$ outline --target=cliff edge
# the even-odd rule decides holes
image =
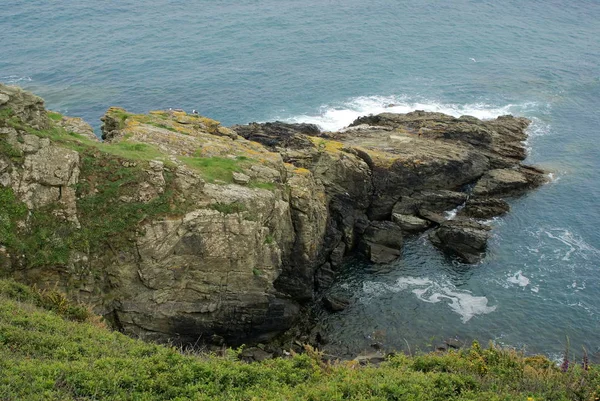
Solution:
[[[156,111],[140,115],[111,107],[103,118],[102,142],[84,121],[47,111],[41,98],[14,87],[0,86],[0,273],[45,288],[59,288],[75,300],[87,302],[122,331],[149,339],[187,343],[237,343],[267,340],[291,326],[303,305],[312,300],[316,291],[331,284],[346,254],[361,251],[374,263],[388,263],[399,257],[404,236],[428,230],[432,242],[450,256],[472,264],[483,258],[490,227],[481,221],[509,210],[504,197],[518,195],[545,182],[545,172],[522,164],[528,119],[505,116],[489,121],[418,111],[402,115],[388,113],[360,118],[343,131],[324,133],[316,125],[272,123],[225,127],[213,119],[177,111]]]

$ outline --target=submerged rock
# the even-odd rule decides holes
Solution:
[[[323,297],[322,301],[324,305],[329,311],[333,312],[337,312],[341,311],[345,309],[349,306],[350,302],[348,299],[339,296],[330,295]]]

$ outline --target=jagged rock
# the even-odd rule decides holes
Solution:
[[[362,245],[363,251],[370,260],[374,263],[389,263],[398,258],[401,254],[401,250],[403,242],[403,237],[401,228],[393,222],[385,221],[376,221],[371,223],[364,232],[362,240]]]
[[[386,264],[391,263],[397,259],[401,256],[401,250],[383,245],[379,244],[366,242],[363,251],[370,261],[377,264]]]
[[[51,124],[46,112],[43,99],[28,92],[24,91],[20,88],[13,86],[8,86],[0,84],[0,95],[4,101],[0,102],[0,108],[10,108],[16,116],[17,116],[26,124],[36,129],[45,129],[49,128]]]
[[[91,252],[74,252],[66,267],[43,266],[27,269],[7,267],[18,279],[68,291],[70,297],[89,303],[124,332],[153,340],[195,343],[216,338],[227,344],[266,340],[287,329],[297,318],[302,305],[314,299],[315,288],[322,289],[333,283],[334,271],[358,244],[374,263],[390,263],[401,254],[402,232],[434,222],[442,225],[431,235],[441,248],[469,258],[486,247],[487,229],[468,222],[446,221],[442,213],[463,203],[465,195],[455,190],[482,177],[481,186],[489,169],[515,169],[534,185],[544,173],[520,165],[527,120],[509,117],[484,122],[471,117],[454,118],[437,113],[386,114],[361,119],[361,127],[337,133],[321,133],[317,126],[271,123],[225,128],[215,120],[178,111],[154,111],[147,115],[134,115],[121,108],[110,108],[103,118],[102,132],[108,146],[124,141],[133,146],[146,145],[161,152],[160,161],[119,160],[116,174],[96,175],[80,166],[79,153],[0,121],[0,136],[17,154],[0,156],[0,185],[11,185],[17,197],[32,209],[57,204],[59,214],[75,222],[82,211],[77,209],[78,202],[103,187],[103,183],[135,172],[137,178],[126,184],[127,192],[120,194],[115,204],[140,203],[140,209],[168,194],[176,209],[133,222],[127,245],[115,250],[106,244]],[[1,108],[11,107],[23,123],[40,130],[56,124],[47,118],[41,99],[20,90],[0,85]],[[94,133],[80,120],[65,118],[57,125],[90,137]],[[347,301],[330,299],[330,308],[344,308]],[[251,188],[242,184],[250,181],[270,184]],[[226,165],[216,176],[219,163]]]
[[[466,203],[463,209],[459,210],[458,216],[464,216],[479,219],[488,219],[505,214],[511,209],[507,202],[501,199],[491,198],[486,198],[480,199],[476,198],[474,199],[469,199]]]
[[[316,272],[315,277],[316,286],[318,290],[322,290],[328,288],[333,284],[335,276],[335,272],[331,269],[331,265],[328,263],[323,264]]]
[[[393,213],[392,216],[392,221],[398,225],[403,231],[410,232],[417,232],[422,231],[426,229],[430,226],[430,222],[426,220],[412,215]]]
[[[434,224],[435,224],[439,225],[448,220],[444,215],[426,210],[419,210],[418,215],[425,220],[426,220]]]
[[[258,142],[271,148],[282,147],[293,149],[297,148],[301,149],[314,147],[311,141],[299,134],[310,135],[316,135],[320,134],[320,129],[315,124],[295,124],[285,123],[277,121],[262,124],[254,123],[247,125],[238,125],[231,127],[237,134],[249,140]]]
[[[348,299],[337,296],[329,295],[322,298],[322,300],[325,307],[332,312],[337,312],[341,311],[345,309],[349,306],[350,302]]]
[[[457,256],[468,263],[475,263],[480,261],[486,248],[490,227],[470,220],[456,219],[458,220],[449,220],[444,222],[436,229],[431,232],[429,236],[431,242],[439,248],[448,253]]]
[[[543,171],[531,168],[521,168],[517,169],[501,169],[491,170],[485,173],[481,179],[477,183],[473,190],[473,195],[481,197],[483,196],[516,195],[521,194],[527,190],[540,185],[544,183],[547,179]]]
[[[441,213],[453,209],[462,204],[467,200],[467,194],[460,192],[445,190],[426,190],[414,193],[408,196],[403,196],[394,206],[392,213],[397,214],[419,214],[420,211],[428,211],[436,213]]]
[[[75,133],[83,136],[94,141],[98,141],[98,137],[94,133],[93,128],[86,122],[83,119],[75,117],[64,117],[56,123],[67,131]]]

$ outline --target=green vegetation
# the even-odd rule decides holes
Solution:
[[[14,267],[66,266],[73,251],[79,251],[88,254],[92,252],[104,253],[117,251],[131,246],[135,236],[140,235],[139,226],[144,220],[161,216],[181,214],[183,205],[178,202],[172,176],[167,169],[163,174],[166,180],[165,191],[148,202],[139,201],[139,184],[146,180],[147,160],[153,160],[163,155],[151,145],[123,141],[113,144],[104,144],[64,130],[57,125],[45,130],[37,130],[25,125],[8,109],[2,109],[0,123],[42,137],[49,138],[58,145],[79,151],[81,156],[80,175],[82,179],[76,188],[78,215],[81,228],[57,215],[59,205],[49,205],[28,213],[25,205],[17,200],[11,188],[0,188],[0,244],[6,246],[13,259]],[[0,152],[19,162],[22,155],[0,137]]]
[[[4,109],[0,111],[0,126],[5,125],[18,129],[37,136],[50,139],[57,145],[80,152],[91,150],[97,150],[103,153],[126,159],[147,161],[154,160],[166,160],[165,155],[156,146],[134,142],[129,142],[125,139],[116,143],[102,143],[78,134],[64,130],[63,128],[56,125],[44,130],[37,130],[22,123],[20,119],[9,109]],[[10,149],[5,149],[6,146],[10,146],[0,136],[0,152],[4,153],[10,156],[14,154],[17,157],[21,157],[21,154],[15,150],[11,153]],[[113,112],[118,116],[126,118],[131,115],[118,110]]]
[[[251,163],[253,161],[246,157],[241,156],[234,158],[212,157],[181,157],[180,159],[189,167],[199,171],[205,180],[212,183],[218,182],[231,183],[233,182],[233,172],[242,172],[242,167]]]
[[[218,202],[210,205],[212,209],[216,210],[224,214],[232,214],[239,213],[243,212],[247,210],[245,206],[241,203],[237,202],[233,202],[228,204]]]
[[[253,274],[258,277],[262,276],[263,275],[263,271],[259,269],[255,268],[253,268]]]
[[[23,153],[18,149],[12,146],[8,141],[8,135],[4,133],[0,133],[0,155],[4,154],[9,157],[13,161],[19,163],[22,161]],[[2,109],[0,112],[0,124],[3,118],[4,119],[10,118],[12,114],[12,109]]]
[[[57,112],[48,111],[47,114],[47,115],[51,120],[56,121],[61,121],[63,117],[63,115]]]
[[[179,132],[174,128],[165,124],[149,121],[145,123],[159,128],[166,129],[173,132]]]
[[[277,187],[276,183],[271,182],[267,182],[253,180],[249,182],[247,186],[251,188],[266,189],[264,190],[274,191]]]
[[[273,235],[269,234],[265,237],[264,243],[266,244],[270,244],[274,243],[275,239],[274,239]]]
[[[305,354],[250,364],[237,361],[238,351],[229,350],[224,357],[195,354],[171,347],[145,343],[108,330],[92,318],[67,320],[70,315],[50,301],[40,302],[36,291],[13,282],[0,281],[0,399],[8,401],[141,400],[384,400],[442,401],[453,400],[509,401],[546,400],[595,400],[600,394],[600,368],[591,365],[587,371],[574,364],[564,373],[544,357],[524,357],[515,352],[493,348],[483,349],[476,343],[469,349],[409,357],[401,354],[391,357],[378,367],[360,366],[354,361],[334,363],[323,362],[320,353],[307,346]]]
[[[20,255],[19,259],[15,261],[15,265],[30,267],[49,265],[64,265],[69,261],[70,251],[75,239],[72,235],[74,231],[72,226],[55,215],[50,207],[37,209],[28,216],[27,208],[22,202],[18,201],[10,188],[0,187],[0,243],[7,247],[11,254]],[[27,227],[18,224],[28,218]]]
[[[125,112],[125,111],[120,109],[114,108],[112,108],[110,112],[111,116],[117,117],[119,124],[119,129],[123,129],[126,125],[126,121],[129,117],[133,115],[133,114]]]
[[[182,213],[181,205],[177,202],[177,195],[171,174],[165,170],[166,189],[163,193],[145,203],[137,199],[139,190],[138,185],[145,180],[144,166],[140,165],[125,167],[121,159],[103,155],[99,152],[87,152],[82,155],[81,177],[83,177],[77,189],[78,201],[77,205],[80,217],[81,229],[77,231],[75,244],[78,249],[86,253],[99,251],[108,247],[113,251],[126,248],[132,244],[136,236],[140,234],[138,228],[143,221],[161,216],[172,215],[178,215]]]

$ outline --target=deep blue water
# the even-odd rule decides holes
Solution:
[[[598,213],[600,158],[600,2],[596,0],[497,1],[403,1],[316,0],[210,1],[183,2],[151,0],[51,2],[38,0],[4,0],[0,6],[0,81],[20,85],[44,97],[49,108],[86,119],[98,128],[100,115],[112,104],[137,112],[169,107],[193,108],[226,124],[279,119],[316,122],[326,129],[341,128],[359,115],[382,111],[385,104],[396,103],[399,113],[417,108],[489,118],[508,112],[535,120],[530,130],[529,161],[554,171],[554,181],[537,191],[512,201],[512,213],[493,222],[494,236],[487,259],[472,267],[455,264],[439,255],[423,238],[409,239],[401,261],[378,272],[361,263],[350,262],[341,281],[331,290],[344,292],[353,300],[350,308],[336,315],[323,315],[321,325],[332,353],[355,353],[377,340],[387,347],[423,349],[448,337],[489,340],[559,357],[568,336],[573,350],[584,347],[600,356],[600,217]]]

